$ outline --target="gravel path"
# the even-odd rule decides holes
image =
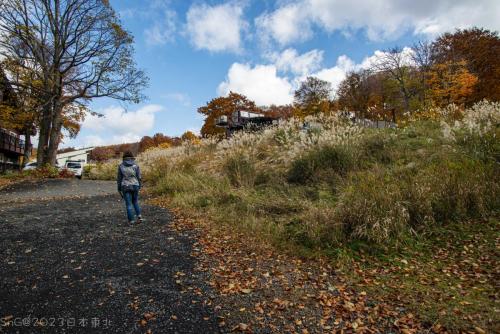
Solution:
[[[25,201],[55,198],[73,198],[90,197],[99,195],[116,194],[116,183],[108,181],[80,180],[76,179],[50,179],[38,181],[26,182],[9,186],[0,191],[0,203]]]
[[[204,278],[193,272],[194,262],[190,254],[192,247],[192,236],[169,229],[170,217],[169,212],[160,208],[143,205],[144,215],[149,221],[138,226],[129,226],[126,221],[124,205],[116,191],[114,182],[81,180],[49,180],[44,182],[19,184],[0,191],[0,232],[2,239],[0,246],[0,333],[104,333],[179,333],[218,333],[217,321],[213,311],[205,301],[210,293]]]

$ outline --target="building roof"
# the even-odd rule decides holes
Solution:
[[[65,158],[69,158],[80,155],[85,154],[89,152],[95,148],[93,147],[87,147],[89,148],[84,148],[68,152],[57,154],[57,159]]]

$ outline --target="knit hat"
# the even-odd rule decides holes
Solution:
[[[130,151],[125,151],[123,154],[123,159],[130,158],[134,158],[134,156],[132,152]]]

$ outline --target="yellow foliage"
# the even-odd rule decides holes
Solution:
[[[462,105],[466,102],[468,97],[473,94],[475,85],[478,83],[478,77],[470,73],[467,69],[465,61],[455,62],[456,63],[450,62],[435,64],[426,75],[429,88],[429,94],[435,106],[440,107],[444,107],[450,104]]]
[[[165,149],[172,147],[172,145],[168,142],[164,142],[160,144],[156,147],[160,148]],[[148,148],[151,149],[156,148],[154,147],[150,147],[152,148]]]
[[[312,103],[302,106],[296,106],[293,111],[293,116],[297,118],[303,119],[308,116],[327,114],[331,112],[331,102],[328,100],[320,100],[322,101]]]

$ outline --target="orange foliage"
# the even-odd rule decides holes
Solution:
[[[271,106],[262,112],[268,117],[283,119],[288,119],[292,117],[295,113],[295,108],[291,105],[282,105],[278,106],[274,105],[271,105]]]
[[[185,131],[181,137],[181,140],[184,141],[188,141],[194,144],[196,144],[200,142],[200,139],[194,133],[190,131]]]
[[[442,63],[466,61],[466,67],[469,72],[477,77],[477,84],[473,87],[473,92],[465,102],[470,105],[483,99],[487,99],[493,101],[500,101],[500,38],[497,32],[479,28],[472,28],[470,29],[458,30],[453,33],[446,33],[440,36],[433,44],[433,55],[435,62]]]
[[[227,97],[218,97],[213,99],[204,106],[199,108],[198,107],[198,112],[206,116],[204,124],[201,129],[201,134],[203,137],[214,136],[223,137],[226,131],[222,128],[216,127],[215,122],[218,117],[225,115],[230,117],[233,112],[240,110],[252,112],[261,112],[261,110],[256,106],[254,102],[250,100],[245,96],[231,91]]]
[[[478,81],[478,78],[467,70],[466,61],[461,61],[456,63],[447,62],[433,65],[431,69],[427,74],[427,82],[429,89],[429,94],[434,104],[439,107],[443,107],[451,103],[462,105],[466,103],[468,99],[474,92],[474,88]]]

